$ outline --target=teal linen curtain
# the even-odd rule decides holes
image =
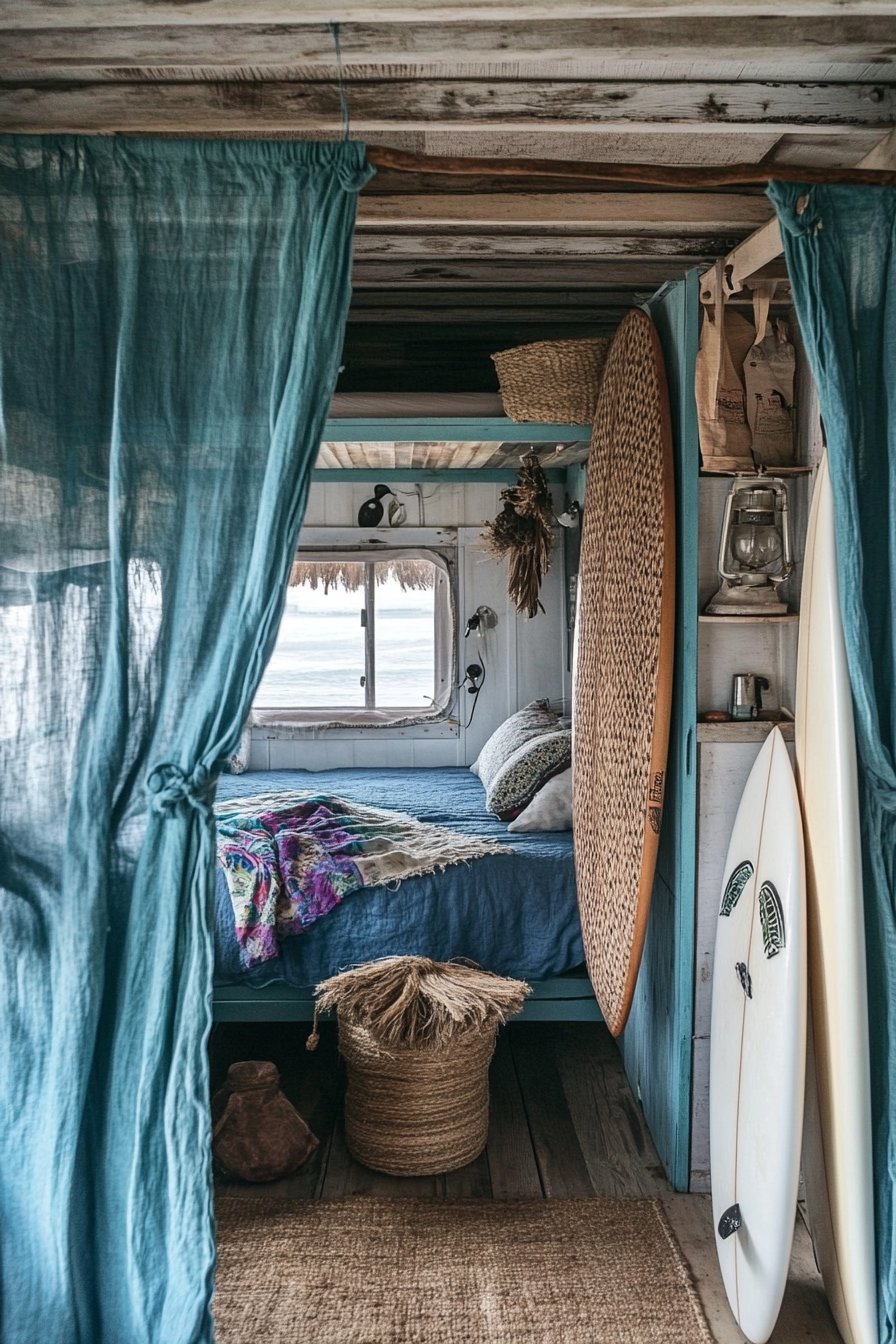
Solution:
[[[358,189],[370,174],[362,145],[0,136],[0,1097],[0,1336],[6,1344],[199,1344],[212,1338],[210,1303],[214,1260],[205,1043],[210,1024],[213,827],[210,806],[222,758],[232,752],[276,634],[309,481],[337,371],[350,288],[350,250]]]
[[[768,191],[778,211],[797,314],[818,392],[826,434],[835,505],[841,603],[855,712],[860,779],[869,995],[879,1307],[881,1344],[896,1340],[896,699],[896,191],[880,187],[803,186],[774,182]]]

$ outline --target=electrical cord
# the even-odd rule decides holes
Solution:
[[[459,686],[468,685],[468,690],[473,696],[472,706],[469,718],[464,726],[465,730],[471,726],[478,702],[478,699],[485,682],[486,674],[484,665],[472,663],[465,669],[465,677]]]
[[[467,664],[463,680],[457,686],[458,691],[466,684],[473,698],[469,720],[463,725],[466,730],[471,726],[476,710],[480,693],[485,683],[487,664],[486,652],[489,632],[495,628],[498,622],[497,614],[489,607],[480,605],[467,620],[464,633],[464,639],[468,638],[471,633],[475,634],[480,662]]]

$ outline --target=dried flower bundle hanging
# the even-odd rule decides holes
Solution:
[[[539,599],[540,587],[549,567],[553,538],[553,504],[545,475],[535,453],[529,453],[522,460],[516,486],[501,492],[504,509],[494,521],[485,525],[484,539],[488,550],[498,561],[509,556],[508,594],[516,604],[517,612],[531,618],[544,609]]]

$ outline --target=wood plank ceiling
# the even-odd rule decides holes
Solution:
[[[588,444],[580,442],[569,444],[529,444],[468,441],[458,442],[366,442],[323,442],[316,464],[316,468],[329,469],[373,468],[382,470],[409,469],[429,470],[438,469],[517,468],[525,453],[534,452],[545,467],[561,467],[588,459]]]
[[[698,165],[851,166],[864,157],[896,124],[896,6],[889,0],[523,0],[336,3],[329,0],[0,0],[0,131],[335,138],[343,135],[334,22],[337,26],[351,136],[414,153]],[[690,192],[600,187],[561,179],[458,177],[379,172],[362,194],[355,242],[354,287],[340,390],[351,392],[490,392],[497,388],[489,352],[528,340],[609,333],[628,306],[666,281],[724,255],[773,213],[763,192],[757,188]],[[436,461],[430,445],[328,447],[328,465],[365,458],[383,466],[412,451],[415,466]],[[495,465],[501,445],[451,445],[451,460]]]

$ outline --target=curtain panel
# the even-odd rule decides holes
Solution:
[[[0,1336],[6,1344],[199,1344],[212,1338],[210,1307],[214,1263],[206,1038],[210,1027],[214,785],[223,758],[232,753],[276,635],[313,465],[335,384],[350,290],[350,253],[358,190],[370,174],[362,145],[15,136],[0,138],[0,967]]]
[[[818,393],[825,428],[835,508],[841,607],[853,697],[859,767],[869,1008],[878,1297],[881,1344],[896,1341],[896,190],[874,187],[806,186],[774,182],[769,189],[780,222],[796,311]]]

